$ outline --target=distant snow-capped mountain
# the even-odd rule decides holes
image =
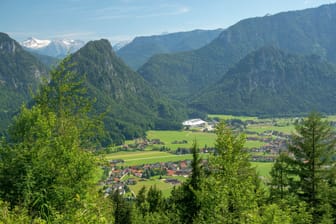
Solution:
[[[122,48],[129,44],[132,40],[123,40],[125,41],[121,41],[116,43],[112,45],[113,50],[116,51],[117,51]]]
[[[80,40],[69,40],[65,39],[53,40],[42,40],[32,37],[24,41],[20,43],[20,44],[28,50],[39,54],[46,55],[54,57],[61,58],[65,57],[67,54],[75,52],[83,46],[84,46],[85,42]]]
[[[45,47],[51,43],[51,41],[49,40],[40,40],[32,37],[20,43],[23,46],[27,48],[29,48],[36,49]]]

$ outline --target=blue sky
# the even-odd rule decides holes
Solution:
[[[118,41],[130,39],[136,36],[143,36],[197,29],[206,29],[227,28],[242,19],[286,11],[303,9],[336,2],[336,0],[0,0],[0,32],[8,33],[13,38],[20,41],[32,36],[41,39],[49,39],[62,38],[88,40],[107,38],[113,43]]]

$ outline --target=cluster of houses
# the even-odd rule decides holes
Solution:
[[[281,132],[275,131],[266,131],[262,133],[257,137],[247,137],[247,140],[258,141],[264,142],[267,143],[263,146],[256,148],[249,149],[252,154],[251,159],[252,161],[265,162],[272,162],[276,159],[280,152],[285,151],[287,150],[287,146],[288,140],[290,137],[290,135],[285,134]],[[254,153],[262,153],[262,155],[254,155]],[[256,134],[258,133],[253,133]]]
[[[146,164],[138,166],[132,166],[121,169],[123,168],[118,167],[115,160],[110,162],[111,169],[107,178],[103,184],[106,186],[105,193],[108,194],[116,190],[118,190],[122,194],[126,194],[129,190],[129,185],[135,185],[139,181],[145,181],[153,176],[168,176],[171,178],[166,178],[164,181],[169,184],[176,185],[180,184],[180,181],[173,177],[177,176],[181,176],[188,177],[191,173],[190,161],[187,160],[175,162],[169,162],[150,164]]]
[[[161,139],[152,139],[150,140],[146,138],[140,138],[134,140],[134,143],[130,144],[125,144],[119,147],[117,151],[126,151],[139,150],[143,150],[147,147],[153,145],[157,145],[162,146],[159,148],[164,148],[165,143],[160,140]]]

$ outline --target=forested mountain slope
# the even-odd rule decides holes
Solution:
[[[72,69],[80,75],[86,75],[86,81],[90,96],[96,98],[97,102],[93,104],[97,113],[107,112],[105,116],[104,121],[112,139],[118,143],[125,138],[132,138],[144,135],[145,131],[149,129],[179,127],[182,119],[186,116],[182,107],[180,104],[174,104],[160,96],[158,92],[156,91],[139,75],[126,66],[114,53],[110,44],[107,40],[101,40],[97,41],[92,41],[88,43],[77,52],[72,55],[70,61],[74,63]]]
[[[22,47],[14,40],[4,33],[0,33],[0,128],[2,132],[8,125],[11,118],[15,112],[19,111],[21,105],[31,99],[32,95],[31,95],[37,88],[41,81],[42,77],[47,77],[47,68],[29,53],[22,49]]]
[[[204,90],[191,101],[191,106],[210,113],[240,114],[259,115],[296,115],[314,110],[326,113],[336,113],[336,66],[322,59],[315,55],[311,56],[300,56],[286,53],[274,47],[264,47],[251,53],[229,70],[220,81]]]
[[[222,29],[218,29],[214,30],[196,30],[185,32],[180,32],[168,34],[139,37],[136,37],[133,41],[117,51],[117,55],[121,57],[129,66],[135,70],[142,66],[152,56],[157,54],[168,53],[173,53],[185,51],[194,50],[204,46],[209,43],[217,37],[221,33]]]

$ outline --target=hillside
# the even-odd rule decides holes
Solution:
[[[301,56],[285,53],[273,47],[263,47],[247,56],[228,71],[222,79],[196,96],[191,102],[192,107],[211,113],[262,115],[296,115],[309,112],[313,110],[328,113],[336,113],[336,66],[327,62],[316,56]]]
[[[138,71],[142,76],[154,86],[158,88],[164,93],[174,98],[188,100],[190,96],[196,94],[199,90],[216,82],[227,72],[229,68],[235,64],[249,53],[264,46],[274,46],[280,49],[291,53],[300,54],[316,54],[327,60],[332,62],[336,62],[336,48],[334,41],[336,38],[336,30],[333,28],[336,23],[336,4],[330,4],[317,8],[281,13],[275,15],[243,20],[223,31],[214,41],[200,49],[188,52],[168,55],[158,55],[154,56],[143,66]]]
[[[123,59],[130,67],[136,70],[149,60],[148,59],[154,55],[158,54],[167,53],[172,53],[193,50],[200,48],[209,43],[217,37],[221,33],[222,29],[218,29],[214,30],[197,30],[186,32],[180,32],[162,35],[157,35],[140,37],[136,37],[133,41],[117,51],[117,55]]]
[[[29,52],[35,57],[43,64],[48,68],[51,69],[56,66],[57,66],[57,65],[60,61],[61,59],[45,55],[43,55],[33,52]]]
[[[47,76],[47,68],[39,62],[36,58],[27,52],[14,40],[4,33],[0,33],[0,106],[0,130],[3,131],[7,126],[13,114],[18,111],[21,105],[31,99],[31,95],[37,88],[42,78]]]
[[[81,75],[86,75],[88,89],[91,96],[98,99],[94,106],[97,113],[107,112],[104,121],[112,139],[116,142],[120,143],[120,141],[126,138],[132,138],[144,135],[145,131],[149,129],[179,127],[181,121],[185,115],[181,105],[177,104],[172,105],[172,103],[163,98],[139,75],[126,66],[114,53],[110,44],[107,40],[101,40],[97,41],[92,41],[88,43],[82,48],[71,56],[71,61],[75,63],[74,70]]]

